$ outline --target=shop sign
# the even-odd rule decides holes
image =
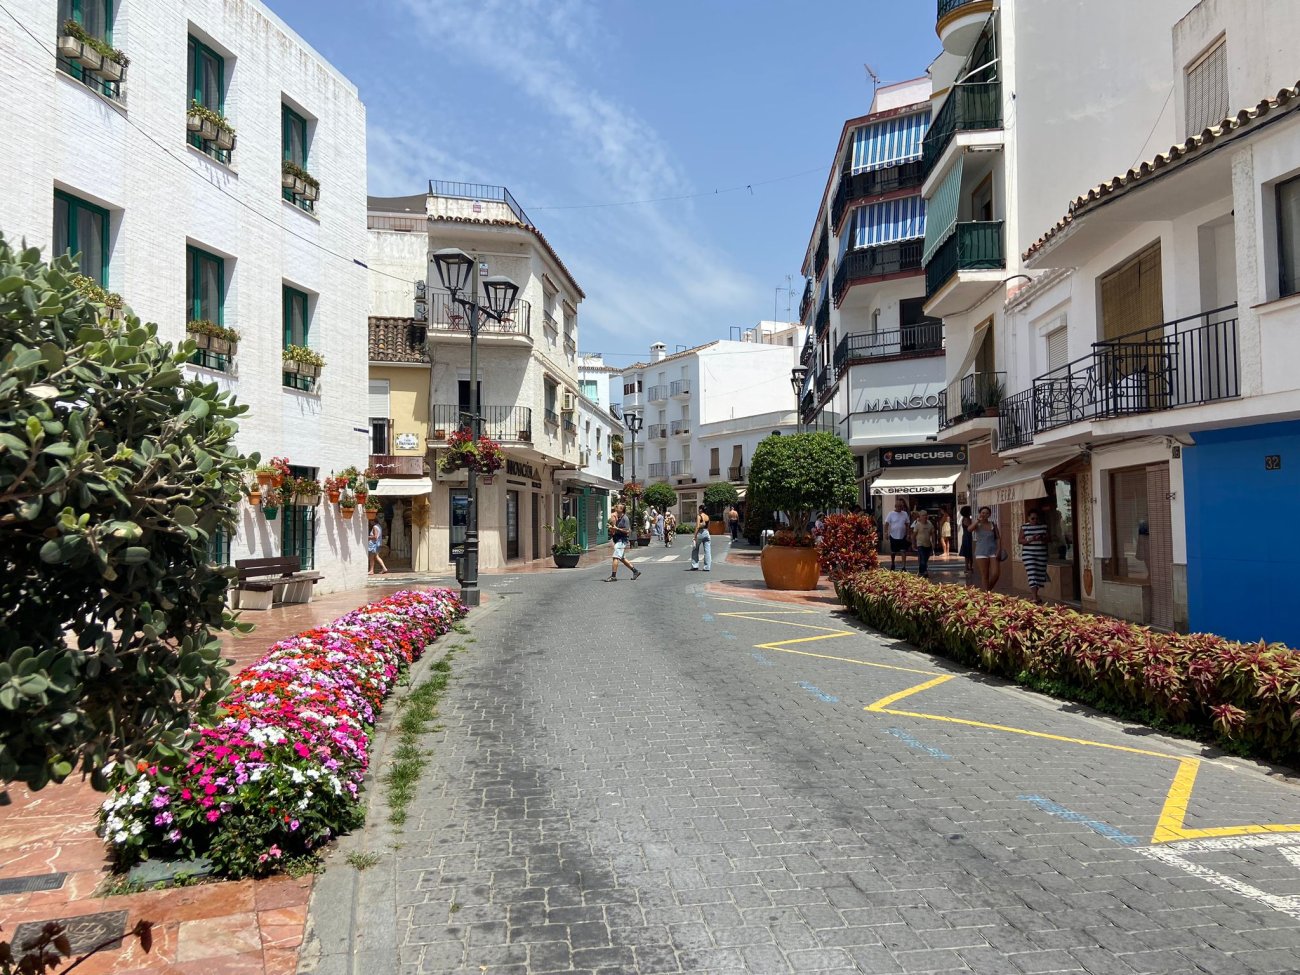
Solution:
[[[376,477],[418,477],[424,475],[424,458],[419,456],[410,457],[395,455],[370,455],[370,467],[374,470]]]
[[[937,409],[939,401],[937,393],[933,394],[889,397],[863,400],[860,409],[853,412],[870,413],[878,413],[918,409]]]
[[[528,463],[515,460],[507,459],[505,465],[507,474],[533,481],[540,481],[540,476],[532,465]]]
[[[398,433],[395,438],[395,445],[398,450],[416,450],[419,446],[419,438],[416,433]]]
[[[930,466],[964,466],[967,461],[967,449],[963,446],[926,445],[922,446],[889,448],[880,450],[880,466],[884,468]]]

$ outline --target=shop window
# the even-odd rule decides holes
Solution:
[[[1278,185],[1276,190],[1278,213],[1279,247],[1279,297],[1285,297],[1300,292],[1300,177],[1295,177]]]
[[[191,35],[188,40],[187,61],[187,72],[190,103],[209,109],[224,117],[225,72],[225,59],[215,51]],[[205,140],[199,132],[189,131],[188,138],[189,144],[224,163],[230,163],[231,151],[219,148],[215,141]]]
[[[186,309],[187,322],[208,322],[224,327],[224,294],[225,280],[224,259],[193,246],[187,245],[186,252],[187,286]],[[196,349],[190,361],[203,367],[226,372],[231,370],[231,358],[229,352],[221,353],[205,348]]]
[[[109,219],[108,211],[63,192],[55,190],[54,198],[53,255],[69,254],[77,259],[81,273],[89,277],[105,288],[108,284],[108,241]]]
[[[1204,129],[1220,124],[1230,111],[1226,55],[1226,39],[1221,38],[1216,44],[1202,55],[1187,68],[1185,74],[1185,115],[1186,133],[1188,137],[1199,135]]]
[[[1148,506],[1147,471],[1143,468],[1114,471],[1110,476],[1112,534],[1111,541],[1110,576],[1118,580],[1144,582],[1150,578],[1150,526]]]

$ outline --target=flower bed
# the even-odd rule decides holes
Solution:
[[[260,660],[235,676],[221,723],[203,730],[184,768],[170,769],[142,765],[120,776],[100,812],[100,831],[122,867],[146,858],[168,860],[208,857],[218,872],[232,877],[271,873],[281,859],[310,853],[332,837],[359,825],[363,814],[358,794],[367,766],[371,733],[382,703],[405,668],[466,612],[451,590],[402,591],[274,645]]]
[[[864,623],[925,650],[1128,717],[1134,717],[1182,732],[1218,738],[1242,750],[1300,766],[1300,653],[1279,644],[1242,644],[1211,635],[1159,633],[1134,624],[965,587],[934,584],[911,575],[877,570],[859,573],[836,586],[841,599]]]

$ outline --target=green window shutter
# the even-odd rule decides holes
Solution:
[[[287,285],[283,285],[283,345],[309,346],[308,295]]]

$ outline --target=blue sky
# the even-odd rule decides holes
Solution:
[[[421,192],[430,177],[506,185],[554,245],[588,295],[580,311],[580,347],[620,366],[645,355],[652,341],[696,345],[773,316],[775,291],[791,275],[794,313],[802,287],[799,268],[842,123],[868,110],[871,94],[864,61],[887,83],[920,75],[938,51],[932,0],[822,0],[800,3],[765,0],[420,0],[269,0],[271,8],[358,85],[368,113],[369,191],[380,196]],[[628,206],[591,206],[703,193],[708,196]]]

